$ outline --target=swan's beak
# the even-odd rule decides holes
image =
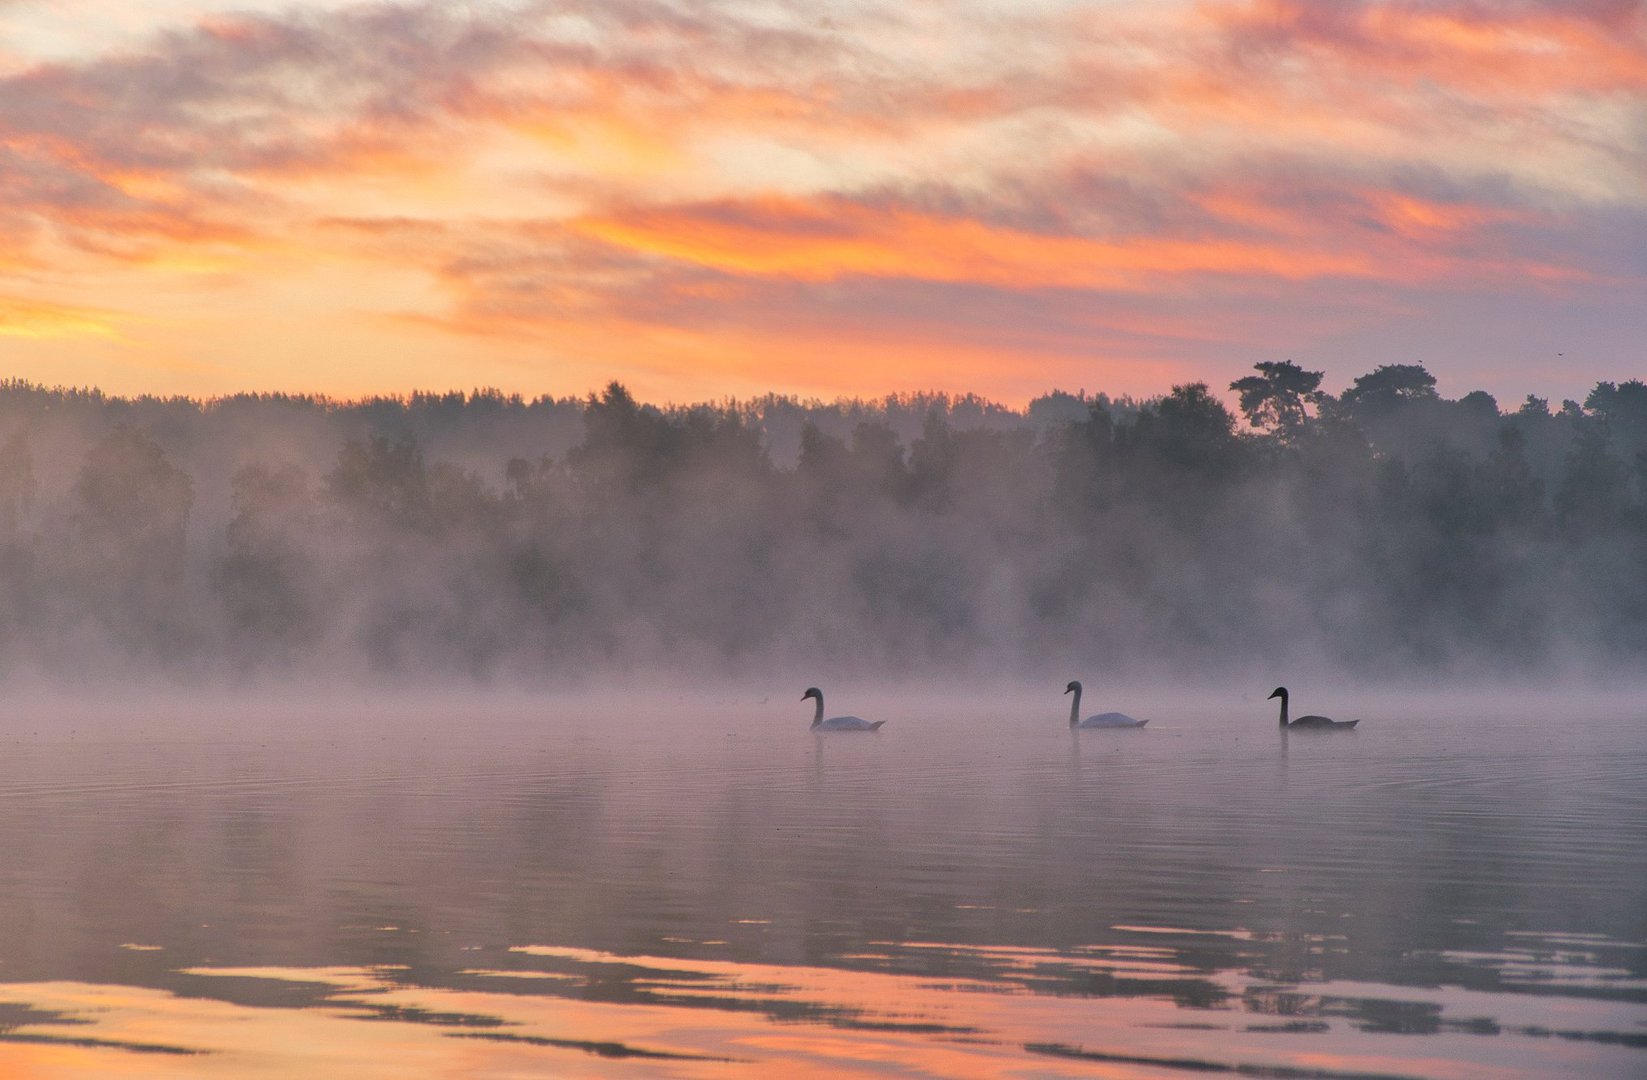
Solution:
[[[1267,699],[1273,699],[1282,696],[1282,691],[1278,689],[1269,695]]]
[[[1073,687],[1066,687],[1066,690],[1062,693],[1067,694],[1073,692]]]

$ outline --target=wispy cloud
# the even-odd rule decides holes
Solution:
[[[0,295],[0,337],[28,339],[91,337],[110,338],[116,336],[117,316],[112,312],[47,303]]]

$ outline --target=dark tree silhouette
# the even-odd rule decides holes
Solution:
[[[32,456],[26,436],[18,431],[0,444],[0,543],[15,543],[35,499],[37,489]]]
[[[27,436],[18,431],[0,443],[0,625],[9,633],[13,627],[23,630],[34,613],[34,596],[37,579],[35,553],[27,522],[38,490]]]
[[[1207,478],[1228,477],[1240,467],[1240,441],[1236,433],[1234,416],[1221,402],[1212,396],[1206,384],[1200,382],[1175,386],[1170,394],[1142,412],[1133,426],[1133,443],[1157,462]]]
[[[239,661],[243,668],[270,661],[289,665],[300,647],[314,636],[319,626],[318,608],[323,600],[314,587],[312,569],[318,559],[313,549],[317,526],[317,510],[308,478],[299,467],[255,464],[241,469],[233,478],[231,518],[226,529],[227,551],[212,571],[212,585],[221,598],[238,638]]]
[[[1482,478],[1486,493],[1491,502],[1493,520],[1501,527],[1535,525],[1542,515],[1545,485],[1532,472],[1525,453],[1526,438],[1517,427],[1504,427],[1498,433],[1498,444],[1482,467]]]
[[[1414,364],[1380,365],[1374,372],[1356,378],[1352,386],[1342,394],[1340,400],[1351,414],[1374,416],[1388,413],[1403,405],[1421,401],[1437,400],[1436,379],[1423,366]]]
[[[1233,386],[1256,435],[1201,383],[1184,384],[1147,403],[1053,392],[1016,411],[967,396],[920,394],[826,403],[771,396],[740,403],[654,407],[615,383],[585,399],[525,399],[489,391],[346,402],[250,394],[217,402],[121,398],[0,381],[0,670],[79,671],[89,658],[164,671],[376,672],[397,679],[575,678],[607,669],[762,674],[800,658],[879,674],[964,669],[980,675],[1071,664],[1166,674],[1292,656],[1368,674],[1536,666],[1575,653],[1620,666],[1647,656],[1647,477],[1642,382],[1604,383],[1554,412],[1538,398],[1505,415],[1484,391],[1447,401],[1417,365],[1382,366],[1333,399],[1314,374],[1289,363],[1263,365]]]
[[[1633,458],[1634,454],[1647,449],[1647,384],[1639,380],[1631,380],[1623,383],[1599,382],[1583,402],[1586,411],[1599,418],[1624,456]]]
[[[91,449],[72,488],[80,504],[79,523],[81,537],[107,554],[110,565],[146,578],[176,580],[182,573],[186,525],[193,500],[193,484],[188,475],[171,463],[162,447],[147,434],[119,425]]]
[[[183,591],[188,517],[194,500],[192,480],[148,434],[118,424],[89,451],[72,488],[77,507],[73,517],[73,546],[55,553],[59,572],[75,565],[85,602],[97,620],[126,647],[141,655],[176,656],[187,648],[188,630]]]
[[[349,513],[362,515],[399,528],[425,530],[434,524],[430,482],[422,451],[415,439],[409,436],[392,439],[381,435],[373,435],[363,441],[347,440],[339,451],[336,464],[326,479],[326,491],[334,503]]]
[[[1615,521],[1626,505],[1627,475],[1625,464],[1612,453],[1606,425],[1599,418],[1585,417],[1580,420],[1576,437],[1567,456],[1566,470],[1555,496],[1555,508],[1567,528],[1586,533],[1606,528]]]
[[[1259,374],[1246,376],[1231,383],[1229,388],[1239,394],[1239,408],[1253,427],[1272,430],[1285,441],[1291,441],[1301,434],[1310,418],[1310,409],[1320,407],[1326,395],[1319,388],[1325,373],[1307,371],[1290,361],[1260,362],[1254,365]]]
[[[590,394],[584,410],[584,438],[571,452],[567,461],[586,483],[615,495],[661,483],[674,463],[673,454],[680,440],[661,410],[639,404],[622,384],[614,381],[598,396]]]

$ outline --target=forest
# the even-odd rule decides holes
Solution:
[[[485,391],[338,402],[319,397],[127,398],[13,381],[0,383],[0,679],[45,686],[137,678],[228,685],[296,680],[572,684],[599,674],[917,679],[945,674],[1204,680],[1235,672],[1262,682],[1299,667],[1359,678],[1640,677],[1647,657],[1647,384],[1598,382],[1583,402],[1528,399],[1507,410],[1484,391],[1446,400],[1422,365],[1382,365],[1333,395],[1317,373],[1284,360],[1262,363],[1224,389],[1188,383],[1147,401],[1054,390],[1019,409],[946,393],[828,402],[780,397],[663,408],[638,401],[618,382],[584,398],[526,398]]]

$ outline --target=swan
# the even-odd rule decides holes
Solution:
[[[1279,697],[1281,701],[1280,708],[1280,727],[1285,730],[1292,729],[1321,730],[1348,730],[1354,728],[1359,720],[1337,721],[1321,715],[1305,715],[1289,722],[1288,717],[1289,691],[1284,687],[1277,687],[1268,698],[1272,699]]]
[[[1123,713],[1111,712],[1093,715],[1083,720],[1079,719],[1079,709],[1083,689],[1080,681],[1071,681],[1066,688],[1065,694],[1073,693],[1070,717],[1070,727],[1083,729],[1104,728],[1141,728],[1149,721],[1135,719]]]
[[[815,687],[810,687],[804,693],[801,700],[816,699],[816,707],[811,729],[815,731],[868,732],[877,731],[886,721],[871,722],[855,716],[841,716],[824,719],[824,705],[822,691]]]

